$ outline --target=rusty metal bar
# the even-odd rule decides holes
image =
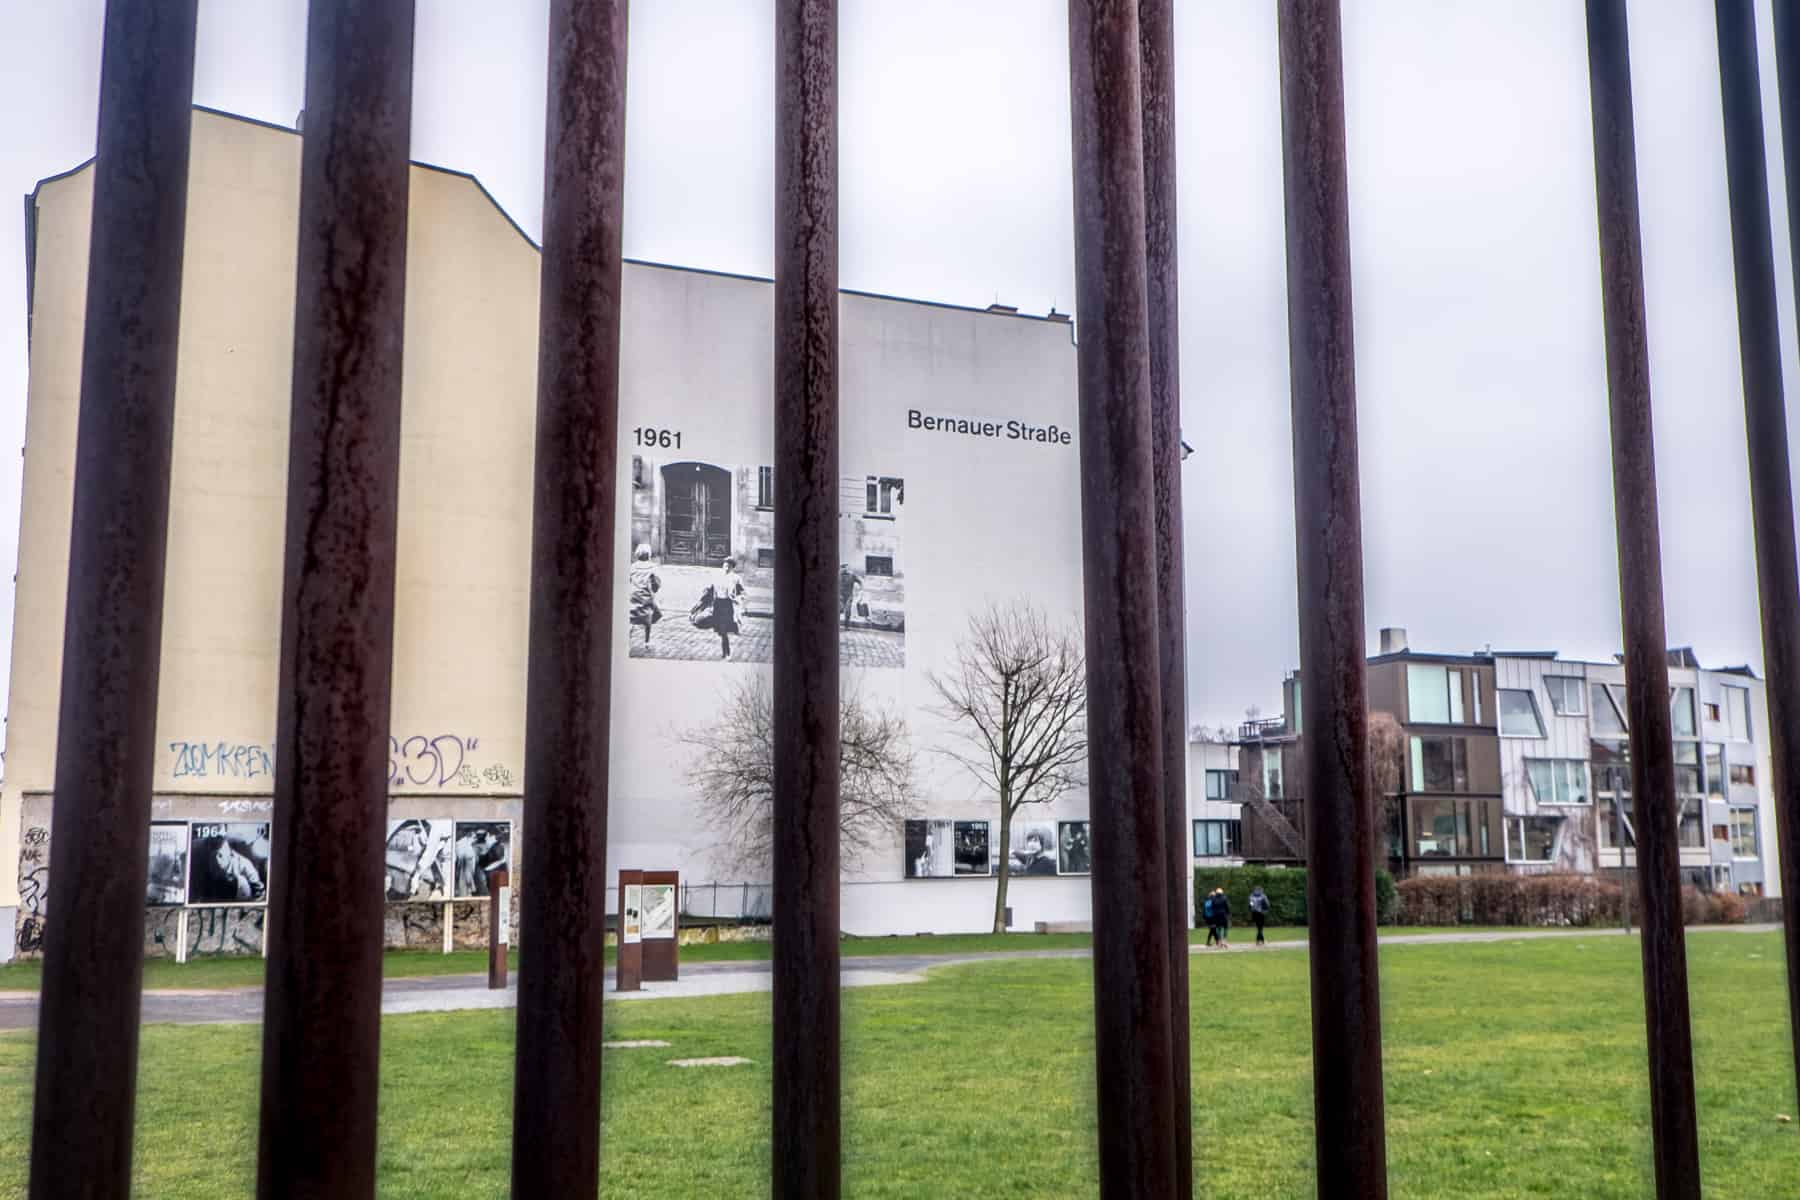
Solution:
[[[1307,822],[1309,954],[1311,975],[1316,1166],[1320,1197],[1386,1197],[1387,1191],[1375,894],[1376,816],[1369,793],[1364,608],[1341,26],[1338,0],[1285,0],[1278,7],[1300,640],[1303,783]]]
[[[1753,14],[1735,17],[1730,47],[1721,28],[1721,70],[1726,93],[1725,128],[1745,391],[1747,441],[1760,599],[1773,780],[1783,903],[1791,1030],[1796,1076],[1800,1080],[1800,572],[1797,567],[1785,396],[1783,391],[1759,83],[1756,67]],[[1791,247],[1800,245],[1800,116],[1800,26],[1792,3],[1774,4],[1775,45],[1782,141],[1787,172],[1787,212]]]
[[[551,11],[526,748],[525,825],[532,835],[531,879],[520,895],[522,943],[518,997],[512,1173],[512,1195],[594,1197],[599,1184],[602,1017],[614,584],[628,5],[626,0],[556,0]]]
[[[1649,374],[1626,7],[1623,0],[1587,0],[1587,24],[1603,311],[1612,437],[1612,455],[1638,877],[1642,909],[1640,918],[1655,1167],[1659,1198],[1701,1196],[1684,930],[1682,924],[1677,816]]]
[[[127,1196],[130,1186],[148,852],[195,50],[196,0],[108,0],[105,19],[50,854],[50,880],[30,1164],[30,1194],[34,1199]]]
[[[258,1175],[261,1200],[371,1197],[375,1172],[387,772],[409,175],[414,4],[312,0],[309,17],[278,715]]]
[[[1174,1072],[1164,779],[1156,471],[1154,461],[1142,57],[1137,0],[1071,0],[1069,30],[1078,312],[1081,324],[1078,353],[1079,422],[1088,700],[1088,775],[1092,836],[1092,899],[1100,1190],[1103,1197],[1176,1195]]]
[[[1193,1159],[1189,996],[1188,891],[1191,870],[1185,771],[1187,750],[1182,513],[1177,174],[1175,128],[1174,0],[1139,0],[1147,250],[1146,264],[1152,435],[1154,447],[1155,524],[1161,697],[1165,852],[1167,856],[1166,905],[1170,955],[1170,1014],[1176,1196],[1193,1195]]]
[[[774,756],[772,1193],[776,1200],[834,1198],[840,1194],[839,819],[839,642],[837,621],[839,420],[838,305],[837,6],[835,0],[777,0],[776,224],[774,310],[775,553],[773,703]]]

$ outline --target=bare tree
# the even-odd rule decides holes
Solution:
[[[994,605],[972,617],[958,645],[955,663],[948,671],[927,676],[941,701],[937,710],[952,722],[954,740],[937,750],[965,768],[994,796],[999,808],[999,852],[993,932],[1004,933],[1013,817],[1027,804],[1047,804],[1085,781],[1086,735],[1085,723],[1086,689],[1084,653],[1078,632],[1053,623],[1028,600]]]
[[[701,802],[703,818],[725,848],[723,859],[732,866],[753,870],[767,869],[772,860],[772,813],[774,782],[772,693],[767,677],[758,673],[729,687],[714,718],[678,734],[676,740],[695,752],[686,777]],[[840,842],[843,861],[853,865],[873,846],[886,842],[892,830],[914,807],[916,757],[905,720],[895,713],[865,704],[854,691],[845,691],[840,704]]]

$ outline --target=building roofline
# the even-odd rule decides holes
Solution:
[[[1055,312],[1039,315],[849,288],[839,288],[839,296],[850,296],[993,316],[1001,316],[1043,324],[1067,325],[1070,330],[1070,343],[1075,344],[1074,324],[1069,315]],[[411,158],[410,164],[418,168],[469,181],[528,246],[541,255],[542,245],[533,239],[475,173]],[[774,280],[767,276],[626,257],[622,261],[628,265],[773,285]],[[27,198],[28,223],[27,236],[28,259],[35,236],[35,199],[41,188],[81,172],[94,163],[94,155],[70,168],[39,180]],[[299,137],[299,129],[273,122],[195,103],[193,111]],[[31,282],[29,268],[27,274],[27,305],[29,311]]]
[[[1366,660],[1367,664],[1374,665],[1408,661],[1435,662],[1449,662],[1479,664],[1491,664],[1496,656],[1491,653],[1481,653],[1465,654],[1424,652],[1412,649],[1368,656]]]

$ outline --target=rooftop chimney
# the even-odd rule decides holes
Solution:
[[[1408,651],[1407,634],[1405,628],[1389,627],[1380,630],[1380,653],[1384,655]]]

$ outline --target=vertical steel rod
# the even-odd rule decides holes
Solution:
[[[1302,693],[1303,794],[1307,817],[1309,954],[1311,975],[1316,1163],[1320,1197],[1384,1197],[1387,1193],[1375,891],[1376,816],[1369,793],[1364,606],[1341,24],[1338,0],[1283,0],[1278,9],[1287,256],[1287,273]]]
[[[1079,348],[1078,369],[1090,813],[1093,824],[1092,899],[1100,1188],[1102,1197],[1170,1196],[1176,1193],[1174,1074],[1160,658],[1156,479],[1155,475],[1140,29],[1137,0],[1071,0],[1069,32]]]
[[[1740,342],[1744,361],[1746,425],[1768,701],[1779,865],[1783,903],[1790,1014],[1796,1079],[1800,1081],[1800,572],[1797,568],[1786,409],[1782,383],[1772,247],[1770,239],[1759,86],[1752,49],[1749,53],[1751,109],[1740,99],[1728,105],[1725,115],[1728,171],[1732,172],[1731,209],[1739,295]],[[1775,44],[1782,140],[1787,173],[1787,208],[1791,257],[1800,273],[1800,197],[1800,27],[1792,3],[1774,4]],[[1749,172],[1742,200],[1735,172]],[[1742,96],[1746,86],[1741,79],[1723,85]],[[1750,364],[1753,339],[1758,363],[1754,387]],[[1755,308],[1754,339],[1747,310]],[[1721,35],[1722,72],[1726,49]],[[1753,296],[1746,278],[1755,280]]]
[[[109,0],[105,20],[52,824],[49,895],[30,1167],[30,1194],[34,1199],[125,1196],[130,1190],[146,881],[190,139],[196,0]]]
[[[1626,7],[1623,0],[1587,0],[1587,20],[1603,314],[1612,433],[1612,450],[1637,868],[1642,909],[1640,921],[1655,1167],[1659,1197],[1699,1198],[1700,1181],[1684,930],[1682,924],[1677,816],[1654,453]]]
[[[525,781],[526,827],[532,834],[531,879],[520,895],[523,942],[518,995],[512,1182],[513,1196],[594,1197],[599,1183],[602,1011],[614,581],[628,3],[624,0],[555,0],[551,12]]]
[[[412,0],[372,5],[348,0],[312,0],[309,19],[279,692],[257,1195],[266,1200],[372,1197],[375,1169],[388,742],[408,204],[413,18]]]
[[[774,295],[775,558],[773,700],[774,769],[772,1194],[778,1200],[837,1197],[840,1190],[839,836],[839,645],[837,620],[839,419],[838,386],[837,9],[835,0],[777,0],[776,275]]]
[[[1194,1194],[1189,1001],[1188,887],[1191,868],[1185,771],[1187,751],[1182,517],[1177,174],[1175,132],[1174,0],[1139,0],[1147,249],[1146,271],[1150,340],[1150,380],[1154,470],[1165,831],[1167,914],[1170,954],[1170,1011],[1176,1196]]]

